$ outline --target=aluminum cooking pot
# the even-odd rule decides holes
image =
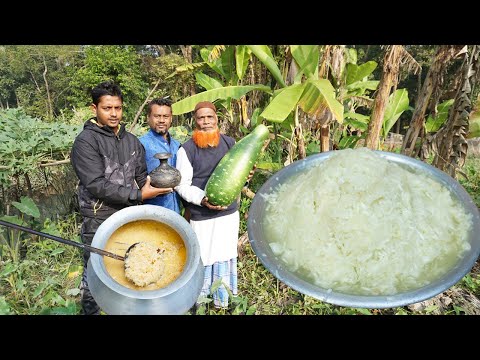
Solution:
[[[150,205],[139,205],[125,208],[115,213],[101,224],[92,241],[92,245],[103,250],[110,236],[119,228],[127,223],[139,220],[154,220],[170,226],[179,234],[185,245],[186,251],[186,262],[182,271],[178,278],[161,289],[140,291],[127,288],[114,280],[107,271],[102,256],[92,252],[88,263],[87,272],[89,288],[96,302],[108,314],[117,315],[121,314],[140,315],[167,315],[184,314],[193,306],[199,295],[203,284],[204,268],[200,255],[200,250],[197,238],[189,223],[181,216],[175,212],[160,206]]]
[[[423,174],[446,187],[472,217],[473,225],[468,236],[468,240],[471,246],[470,250],[464,253],[452,269],[439,279],[423,287],[389,296],[373,296],[355,295],[338,292],[323,288],[287,269],[280,259],[275,256],[269,245],[268,237],[264,231],[263,222],[266,206],[266,198],[279,185],[303,172],[312,166],[320,164],[329,158],[335,152],[332,151],[313,155],[301,160],[294,162],[276,173],[268,179],[256,194],[250,207],[247,225],[249,238],[252,248],[263,264],[274,276],[297,291],[325,302],[341,306],[363,308],[385,308],[402,306],[422,301],[431,298],[444,291],[456,283],[471,270],[480,254],[480,215],[477,207],[463,187],[449,175],[426,163],[406,156],[388,152],[376,151],[382,157],[412,171]],[[311,194],[305,194],[306,198]]]

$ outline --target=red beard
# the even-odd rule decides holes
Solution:
[[[192,137],[193,140],[196,145],[201,148],[213,147],[217,147],[219,143],[220,137],[220,132],[218,128],[217,129],[210,131],[206,131],[194,130]]]

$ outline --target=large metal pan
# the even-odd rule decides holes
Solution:
[[[386,308],[402,306],[422,301],[433,297],[449,288],[463,278],[472,268],[480,254],[480,215],[477,207],[462,186],[449,175],[426,163],[406,156],[388,152],[377,151],[382,157],[399,165],[422,173],[445,186],[461,204],[467,212],[472,215],[473,223],[468,239],[471,249],[462,256],[451,270],[438,280],[417,289],[389,296],[367,296],[342,293],[323,288],[316,285],[288,270],[284,265],[273,253],[262,225],[266,206],[265,195],[269,194],[280,184],[304,171],[313,165],[320,164],[329,158],[334,152],[327,152],[310,156],[304,159],[293,163],[274,174],[260,189],[256,194],[250,207],[247,225],[249,240],[255,253],[265,267],[277,278],[297,291],[325,302],[341,306],[361,308]]]

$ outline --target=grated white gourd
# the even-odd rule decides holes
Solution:
[[[280,186],[267,196],[267,203],[264,223],[272,251],[282,260],[291,271],[297,272],[319,286],[339,292],[360,295],[391,295],[418,288],[437,279],[446,273],[470,247],[467,236],[471,223],[471,217],[443,185],[425,175],[413,172],[380,156],[367,148],[339,150],[323,163],[309,169]]]

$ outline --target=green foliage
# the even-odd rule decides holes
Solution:
[[[22,247],[25,234],[19,230],[2,227],[0,230],[0,261],[5,256],[10,258],[15,262],[19,261],[20,257],[20,251]],[[30,220],[30,218],[37,219],[40,215],[39,209],[31,199],[26,197],[22,197],[20,202],[14,202],[11,204],[20,211],[19,215],[10,216],[6,215],[0,217],[0,220],[27,227],[34,222]]]
[[[349,128],[345,128],[338,144],[339,149],[351,148],[355,148],[356,144],[361,138],[365,138],[365,133],[368,129],[368,124],[370,120],[370,116],[357,113],[353,111],[349,111],[344,114],[345,118],[344,124]],[[401,115],[409,108],[409,104],[408,93],[406,89],[398,89],[390,95],[386,106],[382,126],[382,136],[384,140],[391,129],[398,120]],[[353,131],[360,131],[362,136],[351,135]],[[362,82],[367,84],[367,81]],[[369,72],[373,67],[371,66]],[[359,70],[356,70],[357,74]],[[361,87],[356,88],[360,89]]]
[[[324,108],[325,105],[332,113],[337,122],[342,123],[343,119],[344,107],[335,97],[335,91],[331,83],[325,79],[320,79],[316,80],[310,80],[305,83],[305,90],[300,99],[298,105],[307,113],[311,115],[319,114]]]
[[[467,159],[463,170],[467,176],[467,178],[459,177],[459,182],[466,190],[470,195],[477,206],[480,208],[480,158],[471,157],[467,157]]]
[[[240,215],[240,219],[239,234],[244,234],[247,229],[248,210],[249,210],[252,201],[253,200],[249,198],[242,194],[240,198],[239,211]],[[252,180],[253,182],[253,177]]]
[[[97,46],[86,46],[84,49],[84,66],[78,69],[73,75],[69,85],[72,87],[70,99],[76,106],[84,106],[91,103],[91,98],[89,90],[101,82],[108,80],[112,80],[120,85],[124,99],[124,121],[132,121],[136,112],[145,99],[148,89],[148,85],[145,80],[141,64],[141,58],[133,46],[123,46],[117,45]]]
[[[186,142],[191,137],[192,131],[188,129],[184,126],[179,126],[173,127],[174,126],[170,127],[169,132],[171,136],[182,144]]]
[[[462,279],[461,284],[464,287],[470,291],[475,294],[480,295],[480,275],[478,274],[474,275],[469,273]]]
[[[408,109],[409,105],[408,93],[406,89],[396,89],[389,97],[388,102],[385,109],[383,122],[382,123],[382,134],[384,139],[386,138],[390,130],[404,111]]]
[[[203,87],[207,90],[211,90],[213,89],[222,87],[223,85],[220,81],[207,75],[202,73],[203,72],[197,72],[196,74],[195,72],[195,77],[198,84]]]
[[[369,79],[372,75],[378,64],[376,61],[369,61],[357,66],[357,49],[349,48],[345,50],[346,63],[345,70],[336,85],[335,91],[338,101],[342,103],[345,109],[344,122],[340,127],[333,123],[333,138],[334,146],[340,149],[349,148],[354,148],[360,138],[357,134],[361,134],[364,139],[363,133],[367,132],[371,110],[368,105],[373,103],[372,94],[378,87],[379,81]],[[364,111],[357,112],[360,107]]]
[[[156,91],[151,96],[150,98],[170,96],[173,102],[179,101],[185,97],[185,94],[188,94],[190,88],[194,87],[195,83],[195,77],[189,72],[181,72],[170,78],[169,75],[175,72],[177,68],[187,64],[184,58],[174,53],[170,53],[160,57],[143,59],[145,67],[151,78],[149,87],[153,88],[154,84],[160,79],[160,83]]]
[[[75,247],[67,246],[51,240],[40,238],[34,238],[30,235],[31,239],[26,244],[25,256],[22,260],[6,257],[0,260],[0,288],[5,290],[0,298],[0,314],[78,314],[80,310],[79,286],[83,269],[81,251]],[[43,232],[54,233],[63,238],[78,238],[76,226],[72,223],[73,217],[63,220],[59,219],[56,224],[47,220],[44,224]]]
[[[358,81],[346,87],[347,93],[349,97],[356,96],[363,96],[366,92],[367,90],[372,91],[376,90],[378,86],[379,82],[380,81],[374,80],[365,80],[363,81]]]
[[[288,87],[281,89],[281,91],[277,91],[275,95],[268,105],[264,110],[259,116],[266,119],[271,122],[281,123],[290,115],[300,99],[303,93],[305,88],[305,84],[295,84]]]
[[[264,45],[246,45],[249,49],[267,68],[270,72],[274,78],[280,85],[282,87],[286,87],[286,84],[283,78],[283,76],[270,50],[268,46]]]
[[[257,90],[269,92],[270,89],[266,86],[262,85],[254,85],[250,86],[230,86],[219,88],[217,88],[194,95],[181,100],[173,104],[172,105],[172,110],[174,115],[186,113],[192,111],[197,103],[203,101],[210,101],[212,102],[218,99],[222,99],[231,98],[238,99],[250,91]]]
[[[470,123],[469,132],[467,137],[470,138],[480,137],[480,116],[476,116],[470,119]]]
[[[299,68],[299,72],[295,79],[294,84],[287,87],[280,71],[267,46],[249,46],[253,53],[270,71],[272,75],[279,83],[283,89],[276,91],[271,101],[265,109],[259,116],[273,122],[282,122],[288,117],[290,113],[297,111],[297,106],[310,115],[317,115],[323,112],[326,108],[332,112],[336,120],[341,123],[343,120],[343,106],[335,97],[335,92],[333,87],[329,80],[325,79],[318,79],[319,46],[302,45],[300,46],[290,45],[291,52]],[[302,83],[303,74],[307,76],[307,80]],[[298,125],[296,120],[295,124]]]
[[[48,123],[44,122],[37,118],[33,118],[29,116],[20,108],[12,108],[14,109],[0,110],[0,166],[1,164],[0,173],[4,174],[0,178],[0,184],[9,185],[11,181],[11,176],[25,174],[39,167],[41,161],[47,161],[62,160],[68,157],[74,139],[81,129],[81,125],[70,125],[52,122]]]
[[[469,123],[469,131],[467,135],[468,138],[480,137],[480,94],[477,98],[476,102],[474,103],[473,110],[470,115]]]
[[[300,69],[298,76],[300,81],[301,77],[303,74],[309,79],[313,80],[318,79],[318,66],[320,53],[318,47],[314,45],[291,45],[290,47],[292,55],[298,65]]]
[[[76,45],[12,45],[2,47],[0,54],[0,105],[8,107],[22,106],[29,115],[41,117],[50,121],[64,109],[71,105],[68,100],[68,83],[71,74],[80,57],[80,46]]]
[[[0,296],[0,315],[9,315],[14,313],[11,311],[10,307],[5,298],[5,296]],[[1,277],[1,273],[0,275]]]
[[[368,123],[370,119],[370,117],[366,115],[361,114],[352,112],[348,112],[346,113],[345,114],[345,125],[349,125],[352,130],[360,130],[363,132],[367,131],[368,127]]]
[[[347,63],[346,74],[347,74],[346,81],[346,86],[352,86],[353,84],[363,82],[369,75],[373,73],[378,64],[374,61],[368,61],[368,62],[358,65],[351,63]]]
[[[247,48],[247,47],[243,45],[240,45],[236,47],[235,55],[236,59],[236,66],[235,66],[238,79],[242,80],[246,73],[251,56],[251,50]]]
[[[236,59],[235,56],[235,46],[227,46],[217,59],[211,60],[210,56],[212,49],[211,47],[203,48],[200,50],[200,54],[205,63],[210,67],[218,74],[222,76],[227,85],[236,85],[238,81],[238,77],[235,70]]]
[[[356,147],[357,142],[361,139],[363,139],[367,136],[364,134],[360,135],[362,136],[351,135],[345,136],[341,138],[338,145],[339,149],[343,149],[350,148],[352,149]]]
[[[454,99],[450,99],[443,102],[437,106],[437,113],[435,117],[429,115],[426,120],[425,127],[427,133],[436,132],[440,129],[440,127],[444,124],[448,117],[448,113],[451,106],[454,102]]]
[[[40,215],[39,209],[38,208],[31,198],[26,197],[22,197],[20,203],[18,202],[12,202],[12,205],[17,208],[20,212],[28,216],[30,216],[34,218],[38,218]]]

